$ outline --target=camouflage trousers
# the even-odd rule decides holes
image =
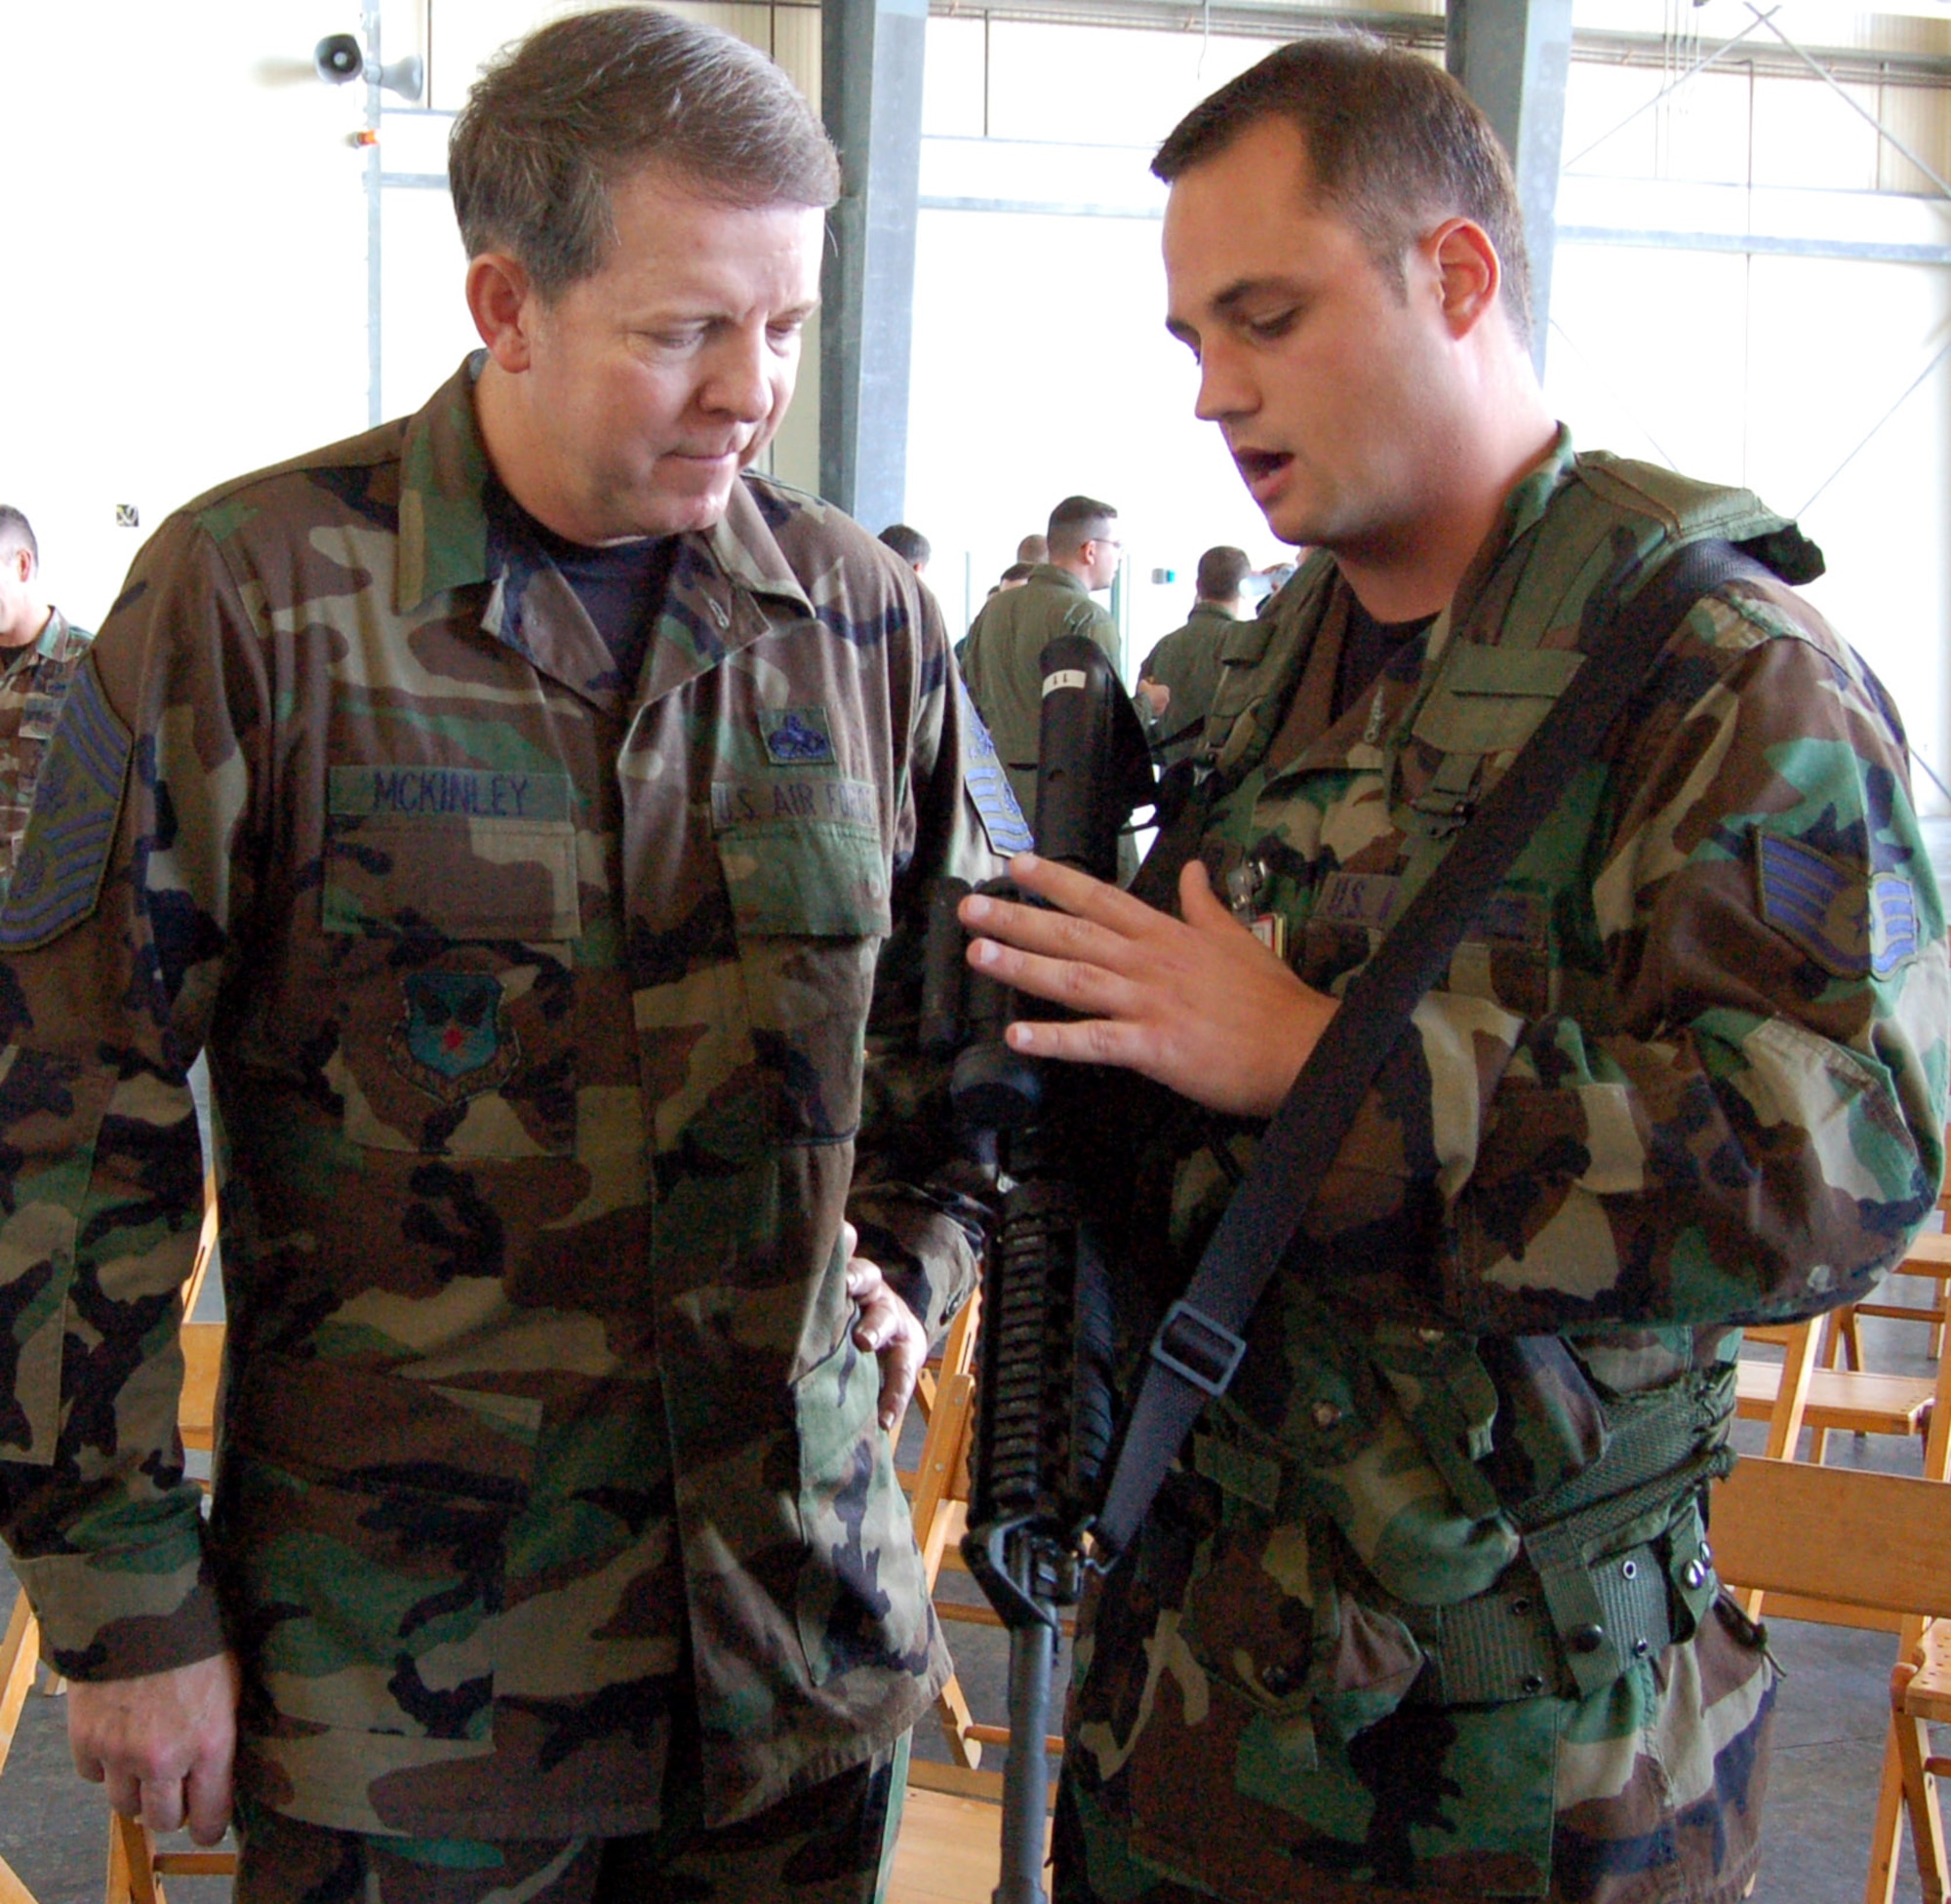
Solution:
[[[665,1823],[656,1831],[621,1838],[424,1840],[372,1837],[305,1824],[254,1805],[242,1806],[236,1904],[876,1904],[885,1895],[905,1792],[909,1738],[905,1736],[862,1765],[789,1797],[746,1821],[719,1830],[704,1829],[700,1816],[701,1780],[674,1765],[664,1787]]]
[[[1175,1540],[1167,1495],[1131,1559],[1087,1600],[1080,1625],[1055,1833],[1056,1904],[1459,1904],[1459,1900],[1521,1899],[1550,1904],[1734,1904],[1755,1885],[1776,1676],[1759,1635],[1724,1598],[1690,1638],[1634,1662],[1621,1677],[1585,1697],[1546,1695],[1495,1705],[1445,1706],[1409,1696],[1340,1731],[1304,1690],[1279,1699],[1225,1643],[1287,1611],[1264,1570],[1222,1575],[1186,1557],[1212,1551]],[[1330,1661],[1355,1675],[1364,1662],[1362,1610],[1344,1599],[1338,1615],[1343,1644]]]

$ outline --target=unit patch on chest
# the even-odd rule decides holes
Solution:
[[[388,1057],[400,1075],[442,1104],[452,1106],[499,1088],[514,1072],[520,1060],[520,1043],[505,1012],[503,986],[493,974],[482,972],[428,971],[409,974],[403,982],[407,1015],[388,1036]]]
[[[826,709],[818,705],[780,709],[761,709],[758,716],[761,734],[768,759],[776,767],[795,767],[833,764],[837,759]]]

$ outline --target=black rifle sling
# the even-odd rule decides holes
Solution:
[[[1768,572],[1723,539],[1691,542],[1661,567],[1625,607],[1602,612],[1577,673],[1366,966],[1351,980],[1342,1003],[1264,1134],[1254,1167],[1229,1205],[1185,1289],[1158,1329],[1095,1529],[1100,1549],[1121,1553],[1138,1528],[1198,1414],[1228,1386],[1246,1350],[1242,1334],[1260,1294],[1294,1245],[1306,1210],[1375,1074],[1401,1036],[1417,1002],[1442,975],[1454,948],[1525,845],[1551,812],[1579,765],[1596,757],[1599,743],[1692,605],[1735,575],[1765,576]]]

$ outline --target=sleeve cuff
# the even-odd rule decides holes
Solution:
[[[191,1664],[223,1652],[227,1644],[207,1562],[199,1557],[181,1566],[156,1568],[145,1563],[116,1565],[98,1556],[65,1555],[37,1559],[17,1559],[14,1566],[41,1625],[41,1657],[64,1678],[86,1683],[137,1678]]]

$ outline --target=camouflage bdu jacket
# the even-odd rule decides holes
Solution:
[[[10,880],[25,827],[47,744],[71,681],[94,637],[88,630],[71,625],[56,608],[36,640],[0,657],[0,894]]]
[[[1043,563],[1020,587],[1001,591],[987,602],[971,627],[963,656],[963,671],[972,694],[991,734],[1021,811],[1033,821],[1042,703],[1041,654],[1049,642],[1064,634],[1087,634],[1118,661],[1117,625],[1070,571]]]
[[[1239,1377],[1203,1420],[1140,1539],[1093,1610],[1071,1715],[1066,1832],[1082,1832],[1096,1895],[1304,1900],[1544,1898],[1605,1904],[1722,1904],[1754,1875],[1773,1677],[1751,1628],[1720,1611],[1697,1500],[1723,1466],[1737,1323],[1810,1312],[1864,1292],[1932,1208],[1943,1159],[1947,977],[1943,921],[1909,801],[1902,740],[1862,664],[1788,588],[1737,580],[1692,608],[1601,756],[1582,767],[1387,1058],[1310,1214],[1311,1253],[1260,1302]],[[1348,595],[1329,561],[1309,562],[1264,619],[1236,629],[1208,741],[1223,787],[1202,852],[1217,879],[1310,984],[1338,993],[1565,683],[1583,603],[1623,547],[1645,558],[1702,533],[1754,538],[1790,569],[1809,546],[1751,498],[1573,450],[1568,440],[1520,487],[1451,608],[1338,722],[1328,717]],[[1170,1239],[1158,1281],[1180,1286],[1252,1143],[1208,1122],[1162,1129],[1138,1168],[1135,1227]]]
[[[938,618],[907,568],[824,504],[748,476],[718,529],[684,538],[634,691],[556,570],[483,513],[489,473],[464,369],[418,416],[212,493],[170,521],[145,550],[69,701],[0,931],[0,1132],[5,1529],[60,1672],[91,1680],[150,1672],[234,1646],[245,1663],[240,1785],[270,1808],[335,1828],[423,1836],[609,1835],[653,1827],[673,1701],[700,1713],[708,1822],[731,1821],[868,1757],[923,1713],[948,1669],[844,1286],[843,1214],[936,1330],[972,1282],[980,1210],[937,1172],[891,991],[876,1006],[886,1063],[862,1065],[879,954],[923,878],[997,866],[962,774],[963,717]],[[221,1210],[229,1382],[208,1540],[174,1435],[179,1297],[198,1225],[200,1169],[184,1067],[206,1046],[229,1157]]]

